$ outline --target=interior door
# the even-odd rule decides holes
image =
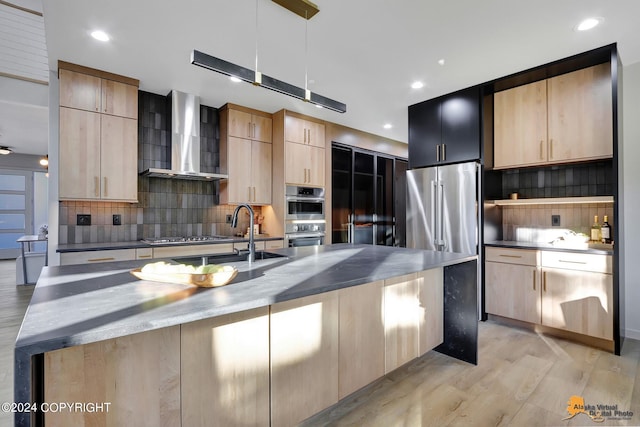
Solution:
[[[394,196],[393,194],[394,206],[395,229],[394,236],[394,246],[406,247],[406,219],[407,197],[407,180],[406,176],[408,163],[406,161],[395,159],[394,176]]]
[[[352,150],[335,146],[332,147],[332,210],[332,243],[350,243],[350,237],[351,228],[350,220],[351,214],[352,184],[352,166],[351,162],[352,154]]]
[[[394,190],[393,159],[380,156],[377,156],[376,165],[376,180],[375,184],[376,198],[375,237],[376,239],[375,244],[380,245],[392,246],[394,243],[394,227],[395,223],[394,210]]]

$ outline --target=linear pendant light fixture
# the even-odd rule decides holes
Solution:
[[[346,112],[346,105],[342,103],[315,93],[308,90],[285,82],[257,71],[257,53],[256,56],[256,71],[250,69],[201,52],[197,50],[193,50],[190,63],[231,77],[235,77],[243,81],[293,97],[333,111],[342,113]],[[308,16],[306,20],[316,14],[319,10],[316,5],[306,0],[272,0],[275,2],[297,14],[303,17]],[[305,87],[307,82],[305,74]]]

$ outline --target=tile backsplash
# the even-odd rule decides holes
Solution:
[[[590,235],[590,228],[593,222],[594,215],[598,215],[599,224],[602,223],[604,215],[608,215],[608,221],[611,226],[615,227],[613,212],[613,203],[599,203],[595,204],[569,204],[502,206],[503,239],[512,241],[549,242],[560,236],[569,230]],[[552,226],[551,215],[560,215],[560,226]]]

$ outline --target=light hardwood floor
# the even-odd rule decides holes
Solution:
[[[15,260],[0,260],[0,402],[13,402],[13,379],[14,345],[25,311],[33,292],[34,286],[16,286],[15,271]],[[0,426],[8,426],[13,425],[13,414],[0,412]]]
[[[492,322],[480,322],[479,364],[474,366],[431,351],[416,361],[398,369],[372,385],[346,398],[339,404],[305,421],[303,426],[382,426],[386,427],[443,426],[577,426],[640,425],[640,341],[625,340],[621,357],[575,343]],[[13,346],[26,308],[33,292],[33,286],[15,286],[15,261],[0,261],[0,402],[11,402],[13,395]],[[563,420],[567,415],[567,402],[572,395],[582,396],[587,404],[617,404],[619,410],[632,411],[634,416],[628,421],[606,420],[602,423],[595,423],[582,413],[569,420]],[[12,417],[0,411],[0,426],[12,426]]]

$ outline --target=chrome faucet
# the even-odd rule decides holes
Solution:
[[[250,215],[250,220],[249,239],[250,237],[249,246],[249,253],[248,262],[255,262],[255,255],[254,232],[254,212],[252,208],[247,204],[239,204],[236,208],[233,214],[232,218],[231,227],[236,229],[238,220],[238,213],[241,208],[244,207],[249,211]]]

